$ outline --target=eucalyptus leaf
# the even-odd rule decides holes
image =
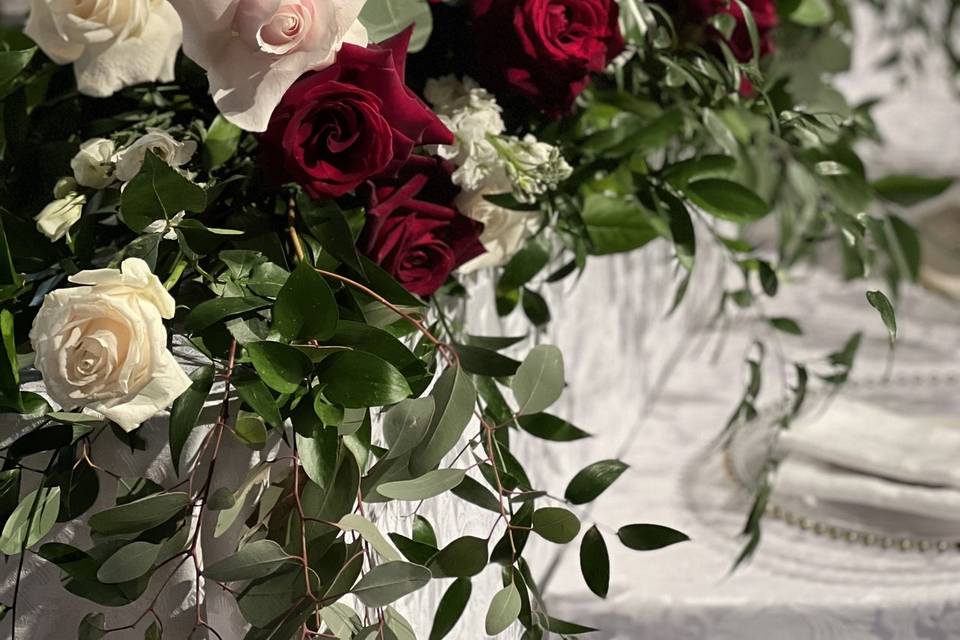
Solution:
[[[101,582],[108,584],[117,584],[127,582],[138,578],[147,573],[157,560],[162,545],[152,543],[144,541],[135,541],[120,548],[103,563],[97,572],[97,579]]]
[[[405,400],[393,407],[384,414],[383,421],[383,431],[388,449],[387,459],[397,458],[411,452],[423,439],[431,423],[435,409],[435,400],[431,395],[423,398]]]
[[[575,539],[580,530],[580,522],[576,515],[566,509],[559,507],[545,507],[536,510],[533,515],[532,525],[535,532],[545,539],[558,544],[566,544]]]
[[[660,525],[650,524],[632,524],[620,528],[616,534],[624,545],[631,549],[643,551],[654,550],[690,540],[688,536],[671,528]]]
[[[489,606],[485,619],[485,633],[490,636],[495,636],[509,628],[517,619],[521,610],[521,599],[520,594],[515,584],[511,583],[495,594]]]
[[[422,442],[412,453],[410,461],[410,471],[415,475],[420,475],[437,467],[445,456],[457,443],[472,418],[476,402],[476,391],[467,373],[458,367],[449,367],[440,376],[431,394],[435,401],[436,406],[430,426]]]
[[[16,555],[35,544],[48,534],[55,524],[60,507],[61,488],[57,487],[41,487],[25,496],[7,520],[0,535],[0,552],[6,555]]]
[[[570,482],[565,493],[565,499],[572,504],[584,504],[594,500],[613,484],[629,466],[618,460],[604,460],[590,465],[579,472]]]
[[[388,482],[381,484],[377,487],[377,492],[390,499],[411,501],[422,500],[438,496],[458,486],[464,479],[465,471],[461,469],[438,469],[427,473],[415,479],[403,481]]]
[[[190,374],[191,385],[172,405],[169,424],[169,442],[171,457],[175,472],[179,474],[180,460],[184,446],[190,434],[197,424],[200,414],[212,388],[214,372],[213,366],[206,365],[198,368]]]
[[[519,368],[511,384],[519,406],[518,415],[541,413],[559,399],[564,387],[564,367],[562,355],[559,349],[551,345],[539,345],[530,352]]]
[[[606,598],[609,591],[610,571],[610,563],[609,554],[603,536],[595,524],[584,535],[582,539],[579,553],[581,572],[588,587],[593,593],[602,598]]]
[[[211,564],[203,570],[203,575],[208,579],[225,582],[230,581],[251,580],[265,577],[272,574],[290,560],[290,556],[275,542],[268,539],[264,539],[249,543],[240,548],[236,553]]]
[[[383,607],[425,586],[432,577],[430,571],[424,567],[403,561],[391,561],[374,567],[364,575],[351,591],[363,604],[369,607]]]
[[[91,516],[88,523],[92,530],[103,535],[112,535],[138,533],[162,524],[188,507],[190,502],[188,494],[180,492],[172,492],[151,495],[141,499],[101,511]]]
[[[428,640],[442,640],[451,632],[464,613],[472,592],[472,585],[469,579],[457,578],[448,588],[440,600],[433,622]]]

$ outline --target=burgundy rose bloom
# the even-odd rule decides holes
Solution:
[[[361,242],[364,253],[383,268],[408,290],[419,295],[429,295],[437,291],[455,268],[480,255],[485,251],[478,238],[484,226],[457,212],[452,203],[459,190],[451,181],[451,166],[436,158],[413,155],[395,179],[376,183],[371,196],[367,222]]]
[[[560,117],[569,111],[577,97],[589,83],[591,74],[602,71],[613,58],[624,50],[624,42],[618,23],[619,7],[615,0],[472,0],[474,46],[476,62],[481,80],[495,91],[512,91],[525,97],[550,117]]]
[[[403,82],[407,47],[412,30],[408,30],[382,43],[365,48],[347,44],[339,52],[336,63],[327,69],[304,76],[285,95],[261,139],[263,163],[268,174],[278,182],[291,181],[299,183],[313,197],[338,197],[352,191],[366,180],[380,176],[394,177],[416,146],[423,144],[452,144],[453,136],[437,117]]]

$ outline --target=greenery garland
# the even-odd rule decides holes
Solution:
[[[218,58],[213,45],[248,46],[239,21],[226,36],[199,17],[204,2],[110,0],[141,22],[117,25],[101,15],[85,16],[110,32],[109,47],[76,36],[53,0],[42,0],[24,34],[7,30],[0,39],[0,328],[0,405],[30,427],[5,440],[0,478],[0,551],[23,562],[28,549],[60,568],[65,589],[98,605],[123,608],[116,624],[93,612],[82,621],[79,639],[133,632],[163,638],[163,621],[153,606],[178,568],[193,566],[197,579],[196,637],[223,637],[201,616],[202,581],[231,593],[251,627],[245,638],[414,638],[398,600],[432,580],[451,580],[433,621],[430,640],[448,637],[467,606],[487,607],[485,634],[497,635],[519,621],[527,638],[572,637],[592,630],[550,615],[523,554],[532,534],[561,545],[578,539],[585,586],[601,599],[608,595],[611,568],[604,533],[570,509],[601,496],[627,468],[620,460],[596,461],[574,474],[562,497],[534,485],[510,445],[522,433],[556,443],[586,438],[588,433],[548,411],[564,390],[563,355],[546,343],[525,350],[526,337],[468,336],[448,310],[473,292],[461,275],[475,259],[493,270],[498,314],[522,314],[538,329],[552,320],[542,288],[578,275],[594,257],[668,244],[677,271],[674,309],[682,304],[702,247],[715,244],[740,281],[724,293],[717,317],[745,309],[775,333],[802,334],[797,319],[765,315],[762,302],[777,295],[780,275],[825,247],[839,247],[848,278],[882,270],[891,286],[918,275],[920,244],[894,207],[940,192],[948,183],[901,176],[870,185],[853,145],[876,134],[866,106],[849,107],[829,81],[849,63],[850,16],[840,0],[642,2],[580,2],[608,18],[598,23],[568,11],[557,28],[584,27],[589,57],[537,58],[559,40],[517,46],[498,15],[534,5],[510,1],[442,3],[292,1],[262,20],[247,59]],[[92,443],[113,437],[117,447],[144,448],[137,426],[170,403],[168,443],[177,480],[167,486],[119,476],[93,458]],[[409,531],[383,531],[366,516],[371,503],[424,501],[447,493],[490,513],[490,535],[456,537],[418,516]],[[230,96],[264,95],[229,83],[230,65],[275,73],[284,55],[319,52],[321,43],[340,52],[310,60],[306,75],[266,108],[238,107]],[[821,363],[780,362],[794,372],[784,427],[800,411],[810,376],[842,385],[860,342],[855,335]],[[300,22],[329,7],[356,12],[372,46],[355,39],[357,23],[347,23],[336,41],[308,44]],[[630,549],[649,551],[686,540],[684,534],[653,523],[620,523],[615,537]],[[265,454],[243,480],[216,474],[222,442],[229,437]],[[747,389],[728,428],[754,416],[766,346],[756,343]],[[198,544],[208,530],[241,532],[235,553],[201,561]],[[471,602],[471,579],[490,565],[502,574],[503,586],[489,602]],[[93,545],[84,549],[51,540],[58,524],[78,520],[91,530]],[[775,252],[755,247],[742,231],[764,220],[779,230]],[[763,485],[746,527],[745,560],[756,546],[768,488]],[[172,338],[202,354],[188,376],[167,349]],[[130,43],[158,56],[150,77],[130,65]],[[867,295],[895,338],[894,306],[878,290]],[[103,484],[116,484],[116,506],[91,512]],[[161,36],[173,34],[183,21],[185,56]],[[17,593],[3,605],[17,636]],[[84,55],[51,44],[51,28]],[[483,37],[486,29],[503,36],[501,52]],[[208,404],[217,407],[212,426],[201,430]],[[45,393],[25,389],[40,371]],[[191,438],[199,441],[196,455],[182,456]]]

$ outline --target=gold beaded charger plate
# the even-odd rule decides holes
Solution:
[[[960,519],[930,518],[878,508],[777,495],[774,488],[762,522],[762,541],[752,563],[773,572],[834,583],[873,584],[879,586],[953,584],[960,564]],[[756,451],[769,449],[777,434],[778,407],[767,407],[755,420],[739,429],[732,445],[724,449],[712,444],[688,462],[680,480],[687,509],[699,522],[698,530],[710,532],[711,540],[699,540],[723,547],[728,555],[746,542],[738,537],[755,496],[756,473],[766,459]],[[939,415],[956,413],[960,423],[960,372],[894,374],[888,378],[852,380],[841,392],[854,399],[912,415]],[[814,393],[808,402],[806,412],[818,411],[830,397],[825,393]]]

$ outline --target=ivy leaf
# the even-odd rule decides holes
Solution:
[[[61,491],[59,487],[41,487],[23,498],[6,522],[0,535],[0,552],[6,555],[16,555],[35,544],[48,534],[55,524],[59,512]]]
[[[123,189],[121,200],[121,218],[134,231],[140,233],[151,223],[159,219],[172,219],[179,211],[202,212],[206,207],[207,199],[204,190],[164,162],[153,150],[146,153],[141,171]]]
[[[450,585],[440,600],[433,622],[428,640],[441,640],[449,634],[461,617],[465,610],[472,592],[472,585],[469,579],[459,578]]]
[[[758,220],[766,216],[771,211],[770,206],[754,192],[740,184],[729,180],[714,178],[696,180],[685,187],[685,191],[694,203],[707,212],[719,218],[742,224]]]
[[[682,533],[668,527],[652,524],[631,524],[618,529],[617,535],[623,544],[631,549],[643,551],[654,550],[690,540],[689,537]]]
[[[487,539],[470,536],[463,536],[453,541],[433,556],[427,566],[436,578],[450,577],[461,578],[468,578],[478,574],[486,567],[488,559]]]
[[[590,465],[579,472],[570,482],[565,493],[565,499],[573,504],[583,504],[593,501],[615,482],[629,466],[618,460],[604,460]]]
[[[352,351],[333,354],[320,363],[319,380],[326,385],[323,391],[325,397],[331,402],[350,408],[362,408],[395,404],[407,398],[411,393],[410,386],[401,372],[389,362],[373,354],[359,351]]]
[[[465,476],[465,471],[461,469],[438,469],[411,480],[388,482],[378,485],[377,492],[385,497],[397,500],[415,501],[428,499],[442,494],[458,486],[463,480]]]
[[[203,159],[205,167],[210,171],[221,166],[231,159],[236,153],[243,133],[242,129],[230,122],[221,115],[217,115],[203,139]]]
[[[589,589],[595,594],[602,598],[606,598],[609,589],[610,565],[608,550],[602,535],[598,528],[594,525],[584,534],[580,548],[580,565],[582,574]]]
[[[894,307],[887,297],[881,291],[867,291],[866,296],[868,301],[880,314],[883,322],[887,329],[891,347],[895,344],[897,336],[897,325]]]
[[[557,347],[550,345],[540,345],[532,349],[517,371],[511,385],[519,406],[518,415],[541,413],[559,399],[564,387],[564,367],[562,354]]]
[[[579,533],[581,524],[577,516],[568,510],[560,507],[545,507],[536,510],[533,515],[532,525],[534,531],[547,540],[559,544],[565,544],[571,542]]]
[[[163,545],[142,541],[135,541],[120,548],[103,563],[97,572],[97,579],[106,584],[118,584],[137,579],[147,573],[156,561]]]
[[[367,572],[353,588],[351,591],[365,606],[374,608],[383,607],[425,586],[432,577],[430,571],[425,567],[402,561],[392,561],[377,566]]]
[[[411,52],[417,52],[423,49],[429,39],[433,26],[433,19],[428,0],[368,0],[361,11],[358,19],[367,29],[371,42],[380,42],[400,33],[409,27],[415,27],[407,49]]]
[[[212,366],[206,365],[194,370],[190,375],[192,382],[191,386],[173,403],[170,414],[169,429],[169,443],[171,454],[171,459],[175,472],[179,475],[180,460],[184,446],[190,434],[196,425],[213,384],[214,370]]]
[[[275,342],[263,341],[261,342],[248,343],[245,347],[257,372],[267,386],[281,393],[294,393],[300,386],[313,369],[313,365],[308,356],[293,347]]]
[[[210,565],[203,570],[203,574],[206,578],[222,582],[259,579],[271,575],[291,558],[275,541],[264,539],[247,544],[239,549],[236,553]]]
[[[99,512],[90,517],[89,525],[92,530],[103,535],[116,535],[142,532],[165,522],[188,507],[190,503],[189,496],[181,492],[156,494]]]
[[[337,328],[338,318],[337,306],[332,291],[324,278],[305,261],[301,261],[280,290],[273,309],[273,326],[286,341],[307,340],[323,340],[333,335]]]
[[[517,620],[521,610],[521,596],[515,584],[511,583],[495,594],[489,606],[485,620],[485,633],[490,636],[495,636],[504,631]]]
[[[436,406],[431,424],[420,446],[416,447],[412,454],[409,467],[412,474],[419,475],[437,467],[448,452],[456,445],[470,421],[476,404],[476,391],[468,375],[460,367],[449,367],[439,378],[431,394],[435,401]]]

